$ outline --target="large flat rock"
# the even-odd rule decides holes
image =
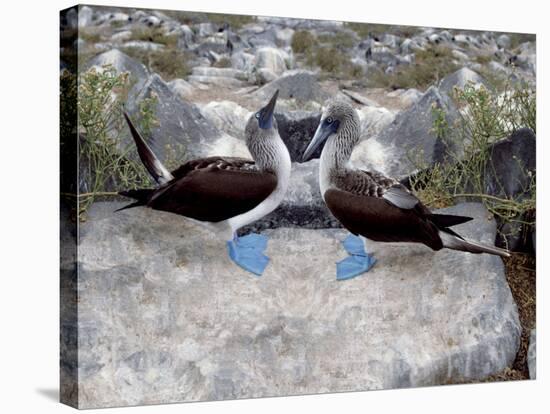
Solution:
[[[512,364],[519,344],[520,328],[516,306],[507,285],[502,262],[498,257],[449,251],[434,252],[422,246],[376,244],[377,265],[366,275],[344,282],[335,281],[335,262],[346,256],[340,242],[347,234],[343,229],[312,230],[296,228],[282,228],[265,231],[270,237],[267,253],[272,259],[263,277],[253,277],[228,260],[224,244],[205,229],[175,215],[140,208],[114,213],[121,203],[95,203],[80,230],[78,290],[79,406],[83,408],[159,403],[422,386],[485,377]],[[496,228],[481,204],[463,204],[447,211],[474,216],[476,221],[457,226],[458,233],[491,244]]]

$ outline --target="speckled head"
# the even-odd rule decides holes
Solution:
[[[338,147],[347,152],[352,150],[359,140],[360,136],[360,125],[359,118],[356,111],[350,103],[335,99],[328,102],[324,110],[318,127],[313,138],[304,153],[303,158],[304,161],[308,160],[314,151],[330,137],[335,136],[338,141]]]
[[[278,89],[272,97],[266,106],[251,115],[245,127],[245,137],[247,146],[252,156],[258,165],[262,168],[271,168],[278,163],[280,157],[289,152],[278,134],[277,123],[274,114],[275,107],[278,95]]]

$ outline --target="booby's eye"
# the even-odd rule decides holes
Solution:
[[[333,121],[332,117],[327,117],[325,121],[326,121],[327,124],[331,124]]]
[[[255,116],[258,120],[260,118],[260,114],[258,111],[255,115]]]

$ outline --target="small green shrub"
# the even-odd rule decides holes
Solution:
[[[361,78],[364,74],[363,69],[358,65],[353,64],[349,56],[344,52],[333,46],[323,46],[310,50],[306,57],[306,62],[309,67],[319,67],[322,71],[321,76],[336,79],[345,80],[343,79],[351,80]]]
[[[301,30],[295,32],[292,37],[291,44],[292,49],[294,53],[306,53],[310,51],[316,44],[316,39],[309,31]]]
[[[518,196],[500,196],[486,193],[486,177],[493,167],[490,152],[492,145],[520,128],[527,127],[536,132],[536,96],[533,88],[526,84],[513,84],[508,81],[506,89],[503,93],[497,94],[482,86],[478,88],[471,84],[462,89],[455,89],[454,98],[458,105],[462,108],[459,122],[452,126],[446,124],[444,112],[434,107],[434,130],[437,136],[447,142],[456,144],[448,147],[449,163],[437,164],[429,168],[411,159],[421,171],[410,179],[411,188],[426,205],[437,208],[449,205],[457,198],[469,198],[482,201],[489,211],[506,223],[517,223],[530,226],[535,224],[533,211],[536,207],[536,171],[526,171],[524,166],[520,166],[528,180],[528,184]],[[526,221],[525,216],[534,218]],[[419,153],[417,159],[423,159]]]
[[[128,151],[134,147],[120,148],[119,134],[125,126],[122,116],[122,105],[128,92],[129,78],[128,72],[119,74],[110,66],[104,66],[101,71],[93,68],[79,76],[77,108],[78,114],[78,131],[80,138],[80,146],[79,150],[81,165],[85,165],[87,178],[89,182],[89,193],[78,194],[79,210],[79,215],[82,219],[87,209],[98,196],[117,194],[105,191],[108,183],[114,184],[116,188],[129,189],[150,185],[150,180],[145,170],[141,164],[127,157]],[[141,127],[149,127],[154,124],[151,119],[152,107],[155,103],[151,101],[146,101],[139,106],[143,114]]]

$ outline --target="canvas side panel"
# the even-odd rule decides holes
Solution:
[[[60,12],[60,195],[60,352],[60,398],[61,402],[78,408],[78,350],[77,265],[78,200],[77,173],[78,169],[77,118],[77,88],[78,52],[77,48],[78,30],[78,7],[73,7]]]

